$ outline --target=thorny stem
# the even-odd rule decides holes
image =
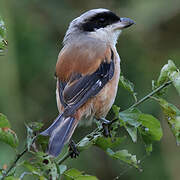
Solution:
[[[173,81],[169,81],[165,83],[147,95],[135,103],[131,106],[130,107],[129,109],[135,108],[136,107],[145,101],[150,98],[154,95],[160,91],[164,88],[173,83],[171,82]],[[16,166],[16,164],[21,157],[27,152],[28,152],[28,148],[25,148],[24,151],[23,151],[19,154],[18,154],[8,170],[6,172],[4,175],[4,177],[8,176],[8,175],[12,169]],[[59,160],[58,164],[60,165],[61,164],[72,155],[70,154],[72,153],[68,152]],[[111,121],[111,125],[112,124],[117,121],[117,119],[113,119],[115,120]],[[92,132],[93,133],[94,131],[94,134],[96,130],[97,132],[97,129]]]

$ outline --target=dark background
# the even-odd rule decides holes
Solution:
[[[81,0],[30,0],[0,0],[0,12],[7,25],[8,37],[8,50],[5,56],[0,56],[0,112],[6,114],[11,122],[12,128],[19,135],[21,148],[25,142],[26,131],[24,126],[25,122],[36,121],[41,121],[46,122],[46,126],[51,123],[58,113],[56,106],[55,95],[55,88],[54,71],[58,53],[62,47],[61,43],[69,23],[71,21],[82,13],[90,9],[103,7],[112,10],[122,17],[131,17],[137,24],[125,30],[121,35],[117,44],[117,48],[121,58],[121,69],[124,75],[135,84],[135,89],[138,93],[139,98],[151,91],[151,79],[157,79],[162,66],[171,58],[180,67],[180,1],[176,0],[153,0],[149,1],[141,0],[107,0],[101,1],[93,0],[89,1]],[[90,174],[95,175],[102,180],[109,180],[119,175],[121,180],[179,180],[180,160],[179,150],[175,143],[175,139],[171,133],[165,121],[158,105],[150,101],[140,106],[143,112],[150,113],[159,118],[162,124],[164,135],[161,141],[154,144],[154,150],[151,156],[144,158],[145,153],[144,148],[141,142],[132,145],[131,141],[122,145],[121,149],[128,148],[131,153],[137,154],[138,159],[142,159],[142,164],[143,172],[140,172],[133,168],[129,168],[127,165],[112,160],[108,157],[100,150],[94,147],[82,153],[78,159],[74,160],[68,160],[68,166],[80,169]],[[116,99],[116,103],[122,110],[130,106],[134,101],[127,92],[120,88]],[[13,150],[7,145],[0,143],[0,166],[12,160],[14,156]],[[173,88],[169,88],[167,98],[170,102],[175,104],[180,108],[178,93]],[[80,127],[75,132],[75,139],[79,139],[89,132],[92,128]]]

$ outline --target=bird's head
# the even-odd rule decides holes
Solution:
[[[74,19],[70,24],[64,39],[64,43],[65,42],[72,39],[82,35],[89,36],[96,38],[103,41],[108,41],[111,43],[116,44],[116,42],[120,33],[121,33],[122,29],[126,28],[134,24],[134,21],[129,18],[121,18],[111,11],[107,9],[94,9],[88,11],[84,13],[80,16]]]

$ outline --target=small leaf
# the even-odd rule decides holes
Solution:
[[[134,92],[134,84],[127,79],[124,79],[126,78],[122,75],[120,75],[119,83],[120,85],[121,86],[125,89],[132,94],[136,102],[137,102],[137,99],[136,94],[138,93]]]
[[[3,177],[4,172],[5,173],[4,169],[0,169],[0,179],[4,178]]]
[[[149,139],[153,141],[158,141],[162,138],[162,134],[163,134],[161,126],[159,120],[158,120],[154,117],[152,115],[146,114],[141,114],[143,113],[139,114],[139,118],[138,121],[141,122],[142,126],[140,127],[141,129],[142,131],[143,129],[144,135],[148,136]]]
[[[152,145],[153,141],[160,141],[160,138],[161,140],[163,134],[162,129],[160,123],[156,118],[151,115],[147,114],[140,114],[139,119],[140,123],[141,121],[142,126],[138,127],[138,130],[141,135],[142,138],[145,144],[146,151],[149,155],[152,151]]]
[[[0,16],[0,49],[4,49],[7,44],[7,41],[5,40],[6,36],[6,28],[4,22]]]
[[[138,120],[140,111],[137,109],[129,109],[124,111],[123,111],[119,113],[119,118],[121,126],[125,126],[124,127],[130,136],[133,142],[136,142],[137,140],[137,126],[138,128],[141,124]]]
[[[129,164],[133,166],[134,166],[134,167],[139,169],[139,165],[138,167],[139,161],[137,161],[136,156],[137,155],[131,155],[130,152],[129,154],[127,150],[120,150],[115,152],[110,149],[107,149],[107,154],[111,157],[115,159],[117,159]]]
[[[160,122],[154,117],[152,115],[146,114],[141,113],[138,109],[129,109],[119,113],[119,117],[121,125],[121,126],[125,126],[124,127],[130,136],[134,143],[135,142],[137,141],[137,130],[139,131],[145,144],[146,150],[149,153],[152,149],[152,142],[154,141],[158,141],[161,139],[162,135],[162,130],[160,124]]]
[[[171,59],[170,61],[169,59],[168,64],[164,65],[162,69],[161,70],[160,75],[157,81],[157,86],[160,86],[169,80],[169,73],[173,73],[172,72],[177,70],[176,66],[175,65]]]
[[[146,149],[146,153],[149,154],[151,153],[153,149],[152,148],[152,143],[146,143],[145,145]]]
[[[155,86],[157,87],[163,84],[169,80],[171,80],[172,81],[174,86],[178,92],[180,96],[180,71],[176,66],[172,60],[170,60],[169,59],[168,64],[164,65],[162,69],[161,70],[160,75]]]
[[[50,162],[48,166],[49,166],[50,172],[51,173],[49,173],[52,178],[52,180],[54,180],[58,179],[59,174],[58,170],[59,172],[59,166],[57,169],[57,165],[55,163],[51,162]]]
[[[113,139],[112,138],[100,137],[98,138],[97,139],[95,143],[95,145],[99,147],[104,150],[107,150],[109,148],[113,148],[118,146],[123,142],[125,138],[118,137]]]
[[[92,176],[85,174],[84,173],[79,171],[79,170],[73,168],[71,169],[70,169],[64,172],[64,174],[63,174],[65,178],[65,180],[99,180],[94,176]]]
[[[172,104],[169,103],[165,100],[161,98],[160,98],[158,99],[157,99],[162,108],[166,119],[168,123],[173,134],[176,138],[177,145],[180,145],[180,111],[177,107]]]
[[[93,133],[86,136],[79,142],[77,146],[79,151],[81,152],[82,151],[87,149],[94,144],[95,144],[96,141],[98,137],[102,137],[102,134],[98,132],[99,133]]]
[[[66,180],[73,180],[82,175],[82,172],[81,172],[76,169],[72,168],[73,169],[70,169],[64,172],[64,176]]]
[[[19,178],[12,176],[7,176],[9,177],[5,177],[4,180],[21,180]]]
[[[0,128],[10,128],[10,124],[6,116],[1,113],[0,114]]]
[[[114,113],[116,118],[119,118],[119,115],[120,107],[119,107],[115,105],[114,106],[113,104],[112,109]]]
[[[38,145],[38,149],[41,151],[45,152],[46,151],[48,146],[49,138],[48,136],[37,136],[35,143],[36,141],[36,145]]]
[[[28,150],[29,152],[30,148],[36,137],[37,132],[42,128],[43,124],[39,122],[33,122],[26,124],[27,134],[27,144]],[[48,138],[38,137],[38,140],[42,142],[43,140],[43,145],[42,149],[43,148],[45,144],[44,144],[47,139]]]
[[[124,111],[123,111],[119,113],[119,117],[122,122],[127,123],[132,126],[137,128],[138,127],[142,124],[138,121],[140,112],[138,109],[129,109]]]
[[[173,81],[173,84],[177,91],[178,91],[178,92],[180,96],[180,71],[178,70],[174,71],[173,72],[169,74],[169,79]]]
[[[137,128],[127,124],[126,126],[125,124],[125,127],[127,131],[131,137],[131,138],[134,143],[137,142]]]
[[[67,169],[67,166],[65,165],[60,165],[59,167],[61,176]]]
[[[39,131],[43,126],[43,123],[39,122],[30,122],[29,124],[28,122],[28,127],[29,127],[35,132]]]
[[[76,178],[74,179],[77,180],[98,180],[97,177],[88,175],[82,175]]]
[[[31,128],[27,125],[26,124],[27,134],[27,147],[29,152],[30,150],[30,148],[35,138],[34,132],[33,132],[32,128]]]
[[[35,175],[40,176],[41,176],[41,173],[39,169],[29,162],[28,161],[24,161],[23,166],[25,167],[31,172]]]
[[[14,131],[13,131],[9,128],[0,128],[0,141],[1,141],[9,145],[13,148],[16,148],[18,145],[18,141],[19,143],[17,136]]]

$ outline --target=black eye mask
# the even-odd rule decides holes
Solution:
[[[111,24],[118,22],[120,19],[117,15],[110,11],[106,12],[105,12],[97,14],[89,19],[88,19],[82,24],[81,25],[81,29],[84,31],[89,31],[87,32],[95,31],[97,29],[103,28]]]

